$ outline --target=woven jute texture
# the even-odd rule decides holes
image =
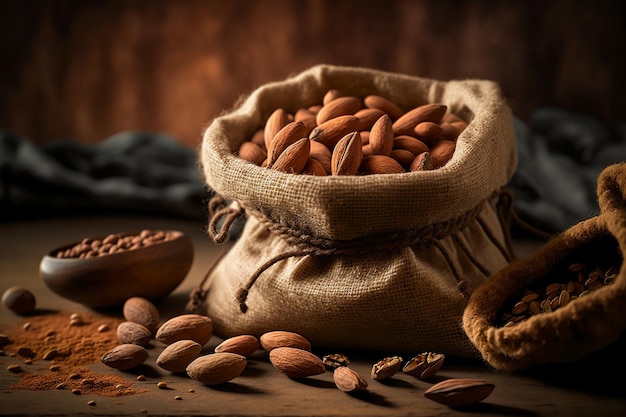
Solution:
[[[461,317],[469,296],[480,283],[510,262],[512,256],[507,243],[508,230],[499,216],[502,191],[515,170],[517,161],[511,111],[495,83],[483,80],[440,81],[364,68],[319,65],[289,78],[263,85],[241,100],[236,107],[213,120],[206,128],[200,150],[201,167],[207,184],[224,201],[220,213],[244,213],[247,219],[240,237],[209,274],[206,282],[193,295],[195,307],[213,319],[216,334],[226,337],[244,333],[258,335],[271,330],[289,330],[303,334],[317,347],[352,348],[403,351],[431,350],[459,356],[479,356],[461,328]],[[360,97],[376,94],[389,98],[405,110],[430,102],[439,102],[470,122],[458,139],[454,156],[443,168],[403,174],[317,177],[284,173],[256,166],[235,156],[237,148],[261,127],[277,107],[291,112],[319,103],[330,88]]]
[[[617,340],[626,328],[626,318],[624,307],[626,296],[626,270],[622,260],[626,249],[626,163],[607,166],[598,176],[597,191],[600,214],[583,221],[553,237],[527,259],[514,261],[499,271],[472,294],[463,317],[464,329],[487,363],[497,369],[513,371],[549,363],[566,363],[581,359],[608,346]],[[497,325],[503,306],[510,297],[516,299],[527,288],[545,285],[552,282],[559,282],[560,272],[572,263],[583,263],[592,267],[603,263],[619,268],[615,281],[582,297],[571,300],[568,304],[553,311],[537,314],[510,327],[501,327]]]

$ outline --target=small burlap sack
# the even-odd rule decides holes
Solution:
[[[626,247],[626,163],[608,166],[598,177],[597,191],[600,214],[579,223],[553,237],[527,259],[515,261],[499,271],[472,294],[463,317],[464,329],[487,363],[498,369],[512,371],[549,363],[566,363],[578,360],[615,342],[626,328],[626,317],[624,303],[626,299],[626,270],[622,262]],[[548,283],[563,282],[561,278],[570,272],[568,268],[572,264],[585,264],[588,270],[595,270],[598,266],[598,278],[602,280],[609,276],[614,282],[591,291],[588,295],[570,300],[567,304],[551,311],[538,313],[510,327],[497,325],[507,301],[518,299],[525,289],[533,287],[546,288]],[[583,272],[581,282],[591,276]],[[614,273],[606,273],[612,267]]]
[[[304,335],[315,347],[350,348],[414,352],[430,350],[453,355],[478,357],[476,350],[462,331],[461,318],[470,293],[489,276],[511,261],[507,229],[498,214],[503,190],[516,168],[516,152],[511,111],[502,98],[498,86],[489,81],[473,80],[444,82],[369,69],[320,65],[280,82],[269,83],[255,90],[236,108],[212,121],[205,132],[199,156],[206,183],[222,200],[213,201],[209,231],[214,240],[224,240],[224,233],[238,214],[248,218],[240,236],[191,297],[189,309],[202,312],[213,319],[215,333],[223,337],[244,334],[260,335],[271,330],[290,330]],[[428,102],[439,102],[471,122],[458,139],[455,154],[446,166],[435,170],[400,174],[320,177],[279,172],[257,166],[234,156],[238,147],[260,128],[273,111],[279,107],[291,112],[320,103],[330,88],[360,97],[376,94],[389,98],[406,110]],[[218,219],[225,222],[218,232]]]

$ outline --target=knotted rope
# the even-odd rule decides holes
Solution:
[[[486,200],[454,219],[417,228],[401,230],[348,240],[335,240],[313,235],[287,224],[276,222],[263,212],[255,209],[244,210],[239,203],[234,201],[227,205],[225,199],[216,193],[209,203],[209,212],[211,217],[209,222],[208,233],[217,244],[225,243],[229,235],[229,229],[237,218],[248,213],[253,215],[269,230],[290,244],[294,249],[274,256],[259,266],[242,287],[236,292],[236,299],[242,312],[246,312],[248,308],[246,301],[250,290],[262,273],[278,262],[289,258],[310,255],[316,256],[333,255],[350,255],[373,251],[392,251],[401,248],[439,240],[464,228],[476,219]],[[206,275],[199,287],[192,292],[187,309],[195,309],[199,307],[206,296],[204,285],[214,267],[218,264],[219,259]],[[463,278],[458,276],[458,272],[451,266],[453,274],[461,284]],[[505,194],[498,190],[488,198],[499,197]],[[483,273],[487,273],[484,266],[477,264]],[[224,219],[221,229],[218,230],[218,223]],[[442,249],[441,245],[437,246]]]

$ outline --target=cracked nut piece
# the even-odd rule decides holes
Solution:
[[[333,370],[339,367],[345,367],[349,366],[350,362],[349,358],[345,354],[335,353],[334,354],[330,354],[323,356],[322,360],[324,364],[328,370]]]
[[[304,378],[324,373],[326,370],[325,366],[321,359],[309,351],[293,347],[276,347],[269,352],[269,357],[270,361],[275,368],[292,378]]]
[[[426,352],[419,354],[409,360],[402,369],[403,372],[408,375],[414,376],[420,379],[428,379],[437,373],[441,368],[445,359],[445,355],[429,352]]]
[[[427,398],[450,407],[458,407],[465,406],[480,402],[490,395],[495,387],[495,385],[484,380],[468,378],[458,378],[456,379],[448,379],[434,385],[425,391],[423,395]]]
[[[241,374],[247,365],[247,360],[244,356],[228,352],[223,352],[219,353],[214,353],[198,357],[194,360],[186,367],[186,371],[189,377],[206,385],[217,385],[225,383],[233,379]]]
[[[349,393],[364,390],[366,389],[368,385],[365,379],[355,371],[350,368],[346,366],[340,366],[334,370],[333,375],[333,379],[338,389]]]
[[[374,364],[371,371],[371,375],[372,379],[380,381],[389,378],[394,375],[397,371],[401,369],[403,360],[401,356],[394,356],[390,357],[387,357],[381,360]]]

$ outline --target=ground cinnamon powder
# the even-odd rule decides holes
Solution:
[[[24,360],[17,375],[21,377],[19,381],[12,385],[10,389],[23,390],[43,390],[60,389],[71,390],[76,394],[92,394],[104,396],[116,396],[133,394],[141,391],[133,388],[131,383],[120,376],[112,374],[101,374],[91,371],[87,365],[99,363],[101,358],[106,352],[119,344],[115,327],[124,320],[93,313],[47,312],[23,319],[14,327],[4,332],[8,336],[9,342],[4,348],[5,354]]]

